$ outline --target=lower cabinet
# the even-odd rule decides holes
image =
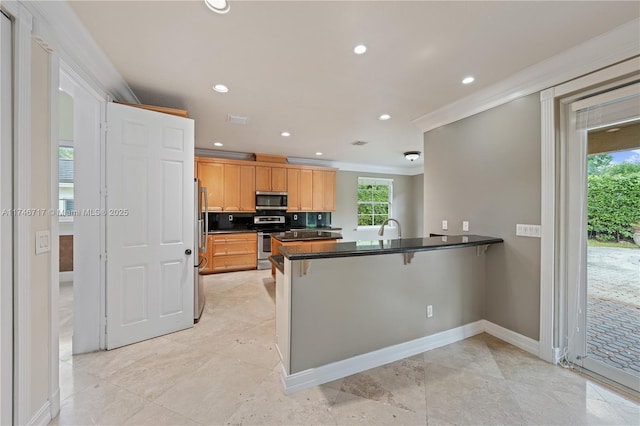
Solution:
[[[232,234],[218,234],[208,236],[208,252],[207,254],[208,264],[202,273],[215,273],[232,271],[256,269],[257,265],[257,233],[234,233]]]
[[[271,254],[276,255],[280,254],[279,247],[284,246],[303,245],[313,250],[315,249],[319,250],[324,246],[328,244],[333,245],[339,241],[336,239],[323,240],[301,241],[296,241],[282,242],[272,237],[271,238]],[[275,266],[272,265],[271,270],[273,276],[275,276],[276,270]]]

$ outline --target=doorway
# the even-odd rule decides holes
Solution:
[[[572,103],[574,130],[568,134],[567,154],[568,198],[567,210],[568,282],[568,360],[591,372],[635,391],[640,391],[640,274],[640,233],[634,238],[640,227],[640,84],[635,83]]]

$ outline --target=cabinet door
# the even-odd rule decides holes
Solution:
[[[300,200],[300,211],[313,211],[313,174],[312,170],[300,169],[300,184],[299,188]]]
[[[278,192],[283,192],[287,191],[287,169],[280,167],[271,167],[271,190]]]
[[[325,204],[324,203],[324,172],[320,170],[314,170],[312,177],[312,205],[313,211],[319,212],[320,211],[324,211]]]
[[[197,164],[197,176],[201,184],[199,185],[207,188],[209,211],[220,211],[223,209],[224,199],[224,165],[219,163],[199,162]]]
[[[241,175],[241,166],[233,164],[224,164],[224,196],[223,211],[229,211],[236,212],[240,211],[240,197]]]
[[[241,166],[240,187],[240,211],[249,212],[255,212],[255,195],[256,171],[256,167],[252,166]]]
[[[294,212],[300,211],[300,169],[287,169],[287,182],[288,204],[287,211]]]
[[[324,183],[324,210],[322,211],[332,212],[336,210],[336,171],[323,171]]]
[[[255,166],[255,191],[271,191],[272,182],[271,171],[271,167],[259,166]]]

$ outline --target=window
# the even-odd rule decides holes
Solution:
[[[358,227],[379,226],[392,215],[392,197],[393,180],[387,179],[359,177],[357,193],[358,195]]]
[[[67,146],[59,146],[59,200],[58,213],[61,220],[71,220],[73,216],[74,204],[74,148]]]

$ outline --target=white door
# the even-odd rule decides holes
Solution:
[[[194,124],[193,120],[112,103],[107,105],[106,180],[107,186],[106,213],[106,276],[107,350],[180,330],[193,326],[194,269],[193,265],[194,219],[193,181],[194,171]]]

